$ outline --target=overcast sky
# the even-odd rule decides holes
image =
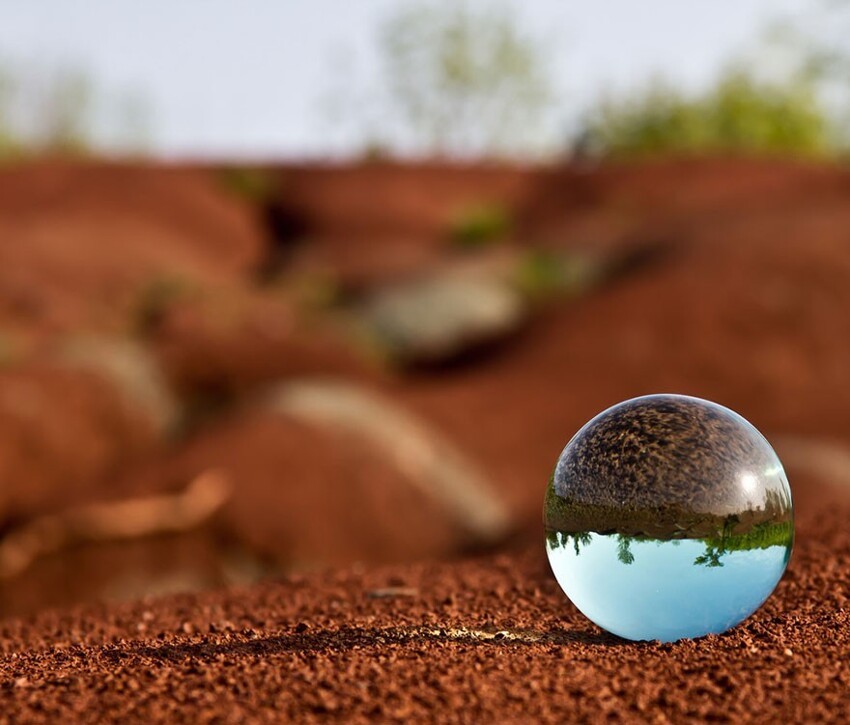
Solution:
[[[356,122],[329,121],[324,100],[343,89],[354,97],[379,83],[374,39],[383,19],[406,0],[0,0],[0,62],[9,67],[76,67],[88,73],[103,97],[116,99],[135,93],[150,109],[150,149],[161,156],[316,156],[354,152],[363,144],[363,128]],[[708,83],[728,59],[747,49],[764,25],[778,14],[801,12],[812,0],[508,0],[527,27],[552,44],[554,76],[567,114],[573,118],[602,91],[620,91],[638,86],[658,72],[689,89]]]

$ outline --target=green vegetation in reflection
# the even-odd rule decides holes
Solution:
[[[759,549],[766,549],[773,546],[789,547],[793,540],[793,524],[790,520],[778,523],[768,522],[758,524],[744,534],[733,534],[731,523],[717,536],[698,539],[706,546],[704,553],[694,559],[694,565],[711,568],[723,566],[723,557],[732,552]],[[547,534],[547,541],[550,548],[567,547],[571,545],[577,557],[581,553],[581,549],[591,543],[593,534],[589,532],[571,533],[549,530]],[[617,534],[617,559],[624,565],[634,564],[635,558],[632,547],[633,542],[678,543],[678,540],[666,540],[643,536],[632,536]]]
[[[792,524],[792,505],[789,495],[780,489],[766,490],[762,506],[730,514],[698,512],[681,505],[658,506],[634,504],[619,506],[609,506],[564,499],[555,492],[553,478],[549,479],[544,506],[544,525],[548,531],[579,532],[589,531],[604,534],[622,534],[626,536],[666,541],[675,539],[710,540],[719,538],[736,540],[743,536],[747,542],[756,541],[764,525]]]
[[[634,555],[631,551],[630,547],[631,545],[632,537],[622,536],[624,535],[618,535],[617,540],[617,551],[618,549],[617,557],[620,562],[626,565],[631,565],[634,561]]]

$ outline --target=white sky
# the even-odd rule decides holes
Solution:
[[[86,71],[103,94],[139,93],[151,110],[150,148],[161,156],[250,156],[305,157],[356,152],[362,144],[362,127],[356,123],[330,123],[321,102],[335,91],[373,87],[379,83],[374,41],[382,19],[407,0],[0,0],[0,62],[13,68],[36,64],[40,67],[70,66]],[[658,72],[689,89],[708,83],[729,58],[747,49],[766,22],[780,14],[802,12],[813,0],[524,0],[506,0],[530,28],[552,43],[555,76],[564,106],[573,119],[601,92],[632,89]]]

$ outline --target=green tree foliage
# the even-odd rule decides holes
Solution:
[[[744,71],[734,70],[728,73],[709,92],[697,97],[687,97],[662,84],[655,84],[637,97],[603,103],[592,116],[583,134],[583,142],[593,150],[606,156],[629,157],[663,154],[684,154],[688,155],[726,153],[809,156],[822,155],[830,150],[828,123],[810,84],[801,79],[782,85],[760,82]]]
[[[143,150],[147,137],[148,109],[144,99],[131,92],[107,96],[99,92],[87,74],[79,70],[38,65],[0,64],[0,160],[38,154],[63,155],[89,154],[96,145],[102,148],[134,153]]]
[[[617,558],[622,564],[631,565],[634,561],[634,555],[631,551],[631,545],[632,537],[622,536],[624,535],[618,535],[617,540],[617,547],[618,551]]]
[[[0,68],[0,160],[13,156],[19,151],[19,145],[16,140],[14,130],[10,127],[9,116],[13,90],[13,86],[12,81],[8,73],[2,68]]]
[[[767,59],[775,77],[796,75],[805,78],[827,110],[830,122],[833,146],[845,153],[850,149],[850,47],[846,41],[850,26],[850,0],[813,0],[804,12],[791,15],[778,15],[768,27],[757,50],[759,55]]]
[[[722,556],[727,553],[725,549],[710,544],[706,544],[706,550],[703,554],[695,558],[694,565],[701,566],[705,566],[709,568],[715,568],[725,566],[721,560]]]
[[[467,1],[427,2],[401,8],[385,23],[380,39],[380,50],[384,61],[390,106],[399,114],[407,136],[413,136],[419,152],[441,155],[498,155],[529,152],[539,148],[548,109],[553,99],[542,44],[535,38],[521,30],[516,19],[507,7],[492,2],[473,9]]]
[[[85,74],[75,71],[59,72],[46,80],[42,96],[39,100],[39,115],[41,123],[37,131],[36,144],[46,151],[58,153],[71,154],[84,152],[90,145],[89,131],[91,124],[91,114],[94,94],[90,80]]]

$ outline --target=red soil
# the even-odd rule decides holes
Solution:
[[[545,566],[539,545],[521,556],[477,559],[454,565],[420,564],[394,568],[350,569],[236,590],[53,613],[0,625],[0,701],[4,720],[15,721],[189,720],[408,721],[574,721],[679,722],[683,720],[749,722],[843,721],[850,706],[850,601],[850,538],[845,525],[850,509],[846,496],[834,500],[821,488],[817,507],[803,507],[792,564],[774,596],[749,620],[725,634],[671,644],[624,642],[594,627],[564,598]]]
[[[513,343],[464,367],[413,376],[376,374],[331,333],[313,336],[287,300],[254,286],[250,273],[263,259],[264,240],[251,211],[227,195],[209,172],[39,166],[0,173],[0,320],[17,334],[50,334],[83,325],[129,330],[134,301],[151,276],[176,271],[193,279],[201,291],[167,307],[148,334],[167,372],[186,396],[208,390],[243,395],[283,377],[330,373],[363,381],[419,413],[483,466],[515,516],[514,551],[537,545],[542,489],[557,455],[572,433],[595,412],[625,397],[664,390],[702,395],[737,409],[784,448],[787,437],[850,447],[850,328],[850,175],[838,168],[727,160],[558,171],[428,168],[283,169],[280,195],[308,232],[290,270],[324,265],[361,285],[420,271],[446,258],[446,221],[461,204],[490,200],[512,207],[522,243],[598,251],[665,242],[666,254],[580,299],[554,301]],[[2,718],[232,718],[245,717],[599,719],[612,712],[624,719],[838,719],[847,709],[847,602],[850,544],[842,523],[850,512],[840,466],[827,475],[790,456],[788,468],[801,513],[799,544],[790,573],[764,611],[728,635],[672,646],[623,644],[594,630],[565,602],[536,554],[451,564],[346,570],[242,590],[51,614],[0,625]],[[113,570],[146,572],[125,593],[227,583],[221,559],[239,547],[264,565],[310,567],[352,562],[448,558],[467,543],[440,511],[408,485],[400,471],[360,441],[266,413],[251,396],[180,439],[162,442],[114,386],[90,374],[25,360],[0,374],[0,514],[6,522],[83,500],[174,489],[205,469],[223,468],[235,484],[233,500],[213,524],[193,535],[78,551],[41,562],[0,598],[6,612],[108,594]],[[452,629],[516,633],[501,639],[445,634]],[[369,590],[408,587],[386,598],[369,598]]]
[[[326,166],[286,166],[278,171],[278,192],[280,203],[303,221],[308,231],[323,239],[331,239],[341,243],[352,236],[358,240],[378,234],[383,237],[411,235],[421,239],[439,240],[456,213],[470,206],[484,202],[502,205],[509,209],[522,208],[540,173],[537,169],[526,167],[448,165],[439,163],[403,164],[373,162],[358,165]]]
[[[329,324],[316,315],[305,318],[281,295],[216,289],[206,291],[205,297],[176,304],[169,308],[150,335],[152,346],[168,376],[177,388],[189,394],[205,391],[232,393],[249,389],[263,383],[293,376],[334,375],[373,378],[378,375],[377,365],[371,365],[356,353]]]
[[[271,412],[247,411],[202,433],[167,460],[135,473],[125,485],[143,491],[150,487],[149,479],[184,482],[209,469],[224,471],[236,490],[231,504],[225,508],[218,526],[227,537],[274,560],[279,568],[300,570],[359,562],[399,562],[455,553],[465,541],[462,531],[453,525],[441,508],[409,482],[400,467],[367,442],[344,433],[302,423]]]
[[[444,164],[400,164],[378,162],[352,166],[289,166],[277,171],[279,208],[298,230],[295,241],[303,241],[294,261],[297,266],[330,274],[339,284],[356,286],[394,279],[434,266],[446,257],[450,244],[449,231],[455,219],[471,208],[482,204],[495,205],[508,211],[523,208],[529,195],[534,191],[540,172],[531,168],[495,166],[448,166]]]
[[[56,332],[82,327],[126,329],[129,315],[148,288],[167,279],[186,285],[233,282],[261,262],[265,236],[252,212],[230,195],[210,171],[137,165],[82,165],[45,163],[0,168],[0,323],[25,335],[37,330]]]
[[[815,436],[850,444],[847,412],[850,401],[846,372],[850,367],[850,243],[850,189],[846,176],[832,171],[833,187],[829,195],[822,190],[805,204],[790,204],[784,196],[723,215],[692,209],[689,215],[706,223],[675,227],[668,257],[580,300],[557,306],[501,356],[438,378],[406,380],[399,389],[404,399],[435,421],[484,463],[529,521],[537,518],[538,501],[528,482],[545,481],[556,457],[573,432],[595,413],[622,399],[652,392],[681,392],[713,399],[741,412],[768,435],[787,434]],[[647,186],[659,169],[649,168],[646,180],[633,179],[635,190]],[[703,179],[695,173],[679,183],[699,187]]]
[[[138,462],[156,448],[157,436],[152,422],[109,381],[93,373],[39,363],[0,371],[0,521],[14,521],[107,495],[112,481],[118,473]]]
[[[691,161],[577,171],[484,170],[376,165],[350,169],[287,168],[281,173],[294,205],[309,214],[319,235],[312,244],[333,254],[347,243],[349,229],[366,236],[385,228],[400,232],[419,229],[435,245],[453,202],[485,198],[516,205],[522,229],[534,229],[551,246],[611,246],[669,240],[669,255],[580,300],[557,303],[514,344],[477,364],[433,376],[383,381],[330,332],[319,334],[304,323],[284,297],[243,287],[209,285],[170,306],[153,331],[153,342],[170,377],[184,392],[238,392],[289,376],[328,375],[352,376],[384,389],[418,411],[482,464],[511,506],[519,528],[538,526],[538,481],[545,481],[559,449],[582,423],[605,406],[632,395],[667,390],[707,396],[741,411],[768,434],[816,435],[850,445],[845,412],[850,404],[844,373],[850,364],[847,231],[850,227],[848,174],[839,169],[767,162]],[[229,468],[260,482],[263,461],[276,449],[290,453],[280,465],[295,470],[324,472],[326,443],[290,444],[291,429],[280,423],[254,443],[233,422],[211,434],[201,431],[128,476],[152,490],[174,487],[226,456]],[[141,182],[130,171],[96,167],[80,171],[92,188],[81,202],[64,201],[70,210],[96,207],[96,179],[113,206],[128,205],[127,188],[150,185],[145,214],[199,221],[197,202],[180,186],[202,187],[225,211],[236,203],[196,172],[140,170]],[[51,481],[49,490],[99,490],[101,478],[127,458],[110,458],[99,468],[80,469],[58,454],[42,455],[30,473],[9,464],[10,479]],[[328,564],[350,548],[350,561],[366,555],[361,547],[345,545],[354,536],[375,534],[366,524],[339,527],[339,539],[311,536],[311,517],[294,515],[280,540],[326,542],[314,559]],[[230,258],[212,254],[202,225],[185,244],[208,254],[207,263],[246,277],[251,255]],[[279,495],[258,482],[242,488],[236,505],[263,517]],[[68,452],[87,451],[86,429],[101,430],[81,412],[79,430],[63,427]],[[411,550],[397,531],[388,550],[443,553],[425,542]],[[50,175],[39,167],[19,174],[16,195],[23,197],[27,179]],[[286,490],[279,507],[298,512],[299,492]],[[235,528],[237,538],[253,538],[247,515]],[[362,263],[382,265],[364,238]],[[182,465],[178,477],[171,473],[175,460],[193,460],[198,470]],[[220,221],[228,212],[210,208],[202,217]],[[34,426],[52,426],[47,410]],[[4,438],[17,440],[11,427]],[[244,248],[259,249],[259,239]],[[273,547],[278,554],[292,546]]]
[[[659,241],[679,229],[714,223],[715,219],[791,204],[798,208],[820,200],[845,201],[850,190],[850,177],[838,167],[781,161],[707,160],[697,159],[595,167],[542,167],[372,163],[350,166],[287,166],[277,171],[279,207],[292,222],[293,240],[304,242],[295,260],[300,267],[328,272],[342,283],[367,284],[416,273],[445,259],[449,251],[449,232],[453,220],[475,205],[486,204],[502,208],[513,222],[512,237],[524,244],[603,248],[641,241]]]

